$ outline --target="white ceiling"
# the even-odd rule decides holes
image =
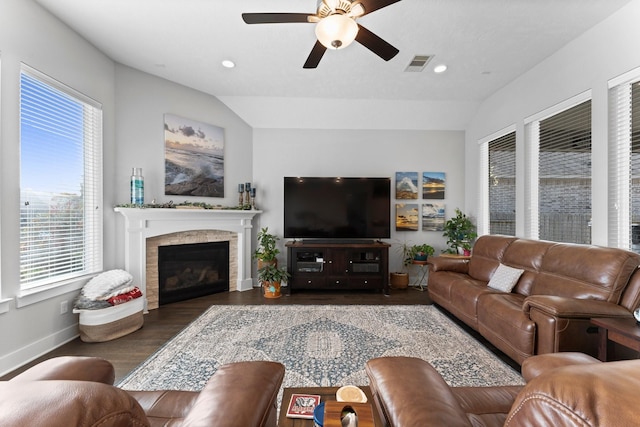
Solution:
[[[369,109],[383,121],[389,112],[398,110],[459,112],[464,118],[443,124],[439,128],[460,127],[478,103],[626,4],[631,0],[404,0],[362,17],[358,22],[399,49],[400,53],[387,63],[357,43],[339,51],[327,51],[317,69],[302,69],[303,64],[315,42],[314,23],[246,25],[241,18],[242,12],[315,12],[317,0],[35,0],[115,61],[218,97],[254,127],[326,127],[318,124],[333,115],[319,118],[326,109],[352,111],[351,124],[356,127],[365,120],[353,116],[362,109]],[[404,70],[414,55],[435,55],[422,73],[409,73]],[[433,66],[446,63],[449,71],[440,75],[433,73]],[[222,59],[231,59],[238,65],[231,70],[221,66]],[[399,121],[395,127],[412,127]],[[346,122],[332,127],[349,127]],[[368,128],[386,127],[379,123]]]

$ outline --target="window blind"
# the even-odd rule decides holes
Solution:
[[[28,289],[96,272],[102,270],[102,112],[99,104],[72,89],[37,71],[23,65],[21,72],[20,103],[20,194],[21,198],[20,215],[20,277],[22,289]]]
[[[591,101],[588,100],[539,121],[538,138],[538,235],[540,239],[563,242],[584,243],[591,242],[591,121]]]
[[[488,142],[488,170],[485,176],[487,180],[489,212],[489,234],[515,235],[516,183],[516,133],[514,131]]]
[[[609,245],[632,250],[640,253],[640,72],[636,72],[631,78],[610,88],[609,93],[610,116],[609,121],[609,139],[610,143],[609,172]]]

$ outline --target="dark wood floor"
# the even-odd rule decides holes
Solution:
[[[117,382],[212,305],[241,305],[324,304],[338,304],[399,305],[432,304],[426,292],[421,292],[414,288],[401,290],[391,290],[389,297],[380,293],[356,292],[299,292],[276,299],[265,299],[259,289],[243,292],[222,293],[161,306],[145,315],[143,328],[122,338],[102,343],[85,343],[78,338],[4,376],[0,380],[7,380],[33,365],[49,358],[66,355],[97,356],[105,358],[114,364]]]

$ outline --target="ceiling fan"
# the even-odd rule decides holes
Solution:
[[[316,23],[315,31],[317,40],[305,63],[303,68],[316,68],[327,49],[343,49],[355,40],[386,61],[394,57],[400,51],[387,42],[356,22],[356,19],[402,0],[319,0],[316,14],[296,13],[243,13],[242,17],[245,23],[250,24],[281,23]]]

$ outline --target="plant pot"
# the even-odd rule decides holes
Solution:
[[[426,254],[417,254],[414,256],[414,260],[417,261],[426,261],[428,257],[428,255]]]
[[[279,282],[263,282],[262,286],[263,290],[263,296],[266,298],[277,298],[281,297],[281,283]]]
[[[273,265],[277,267],[277,259],[274,259],[269,261],[265,261],[261,259],[258,259],[257,262],[257,269],[259,270],[263,268],[264,266],[269,265]]]
[[[395,289],[404,289],[408,288],[409,281],[409,277],[408,273],[396,272],[391,272],[390,275],[390,286]]]

